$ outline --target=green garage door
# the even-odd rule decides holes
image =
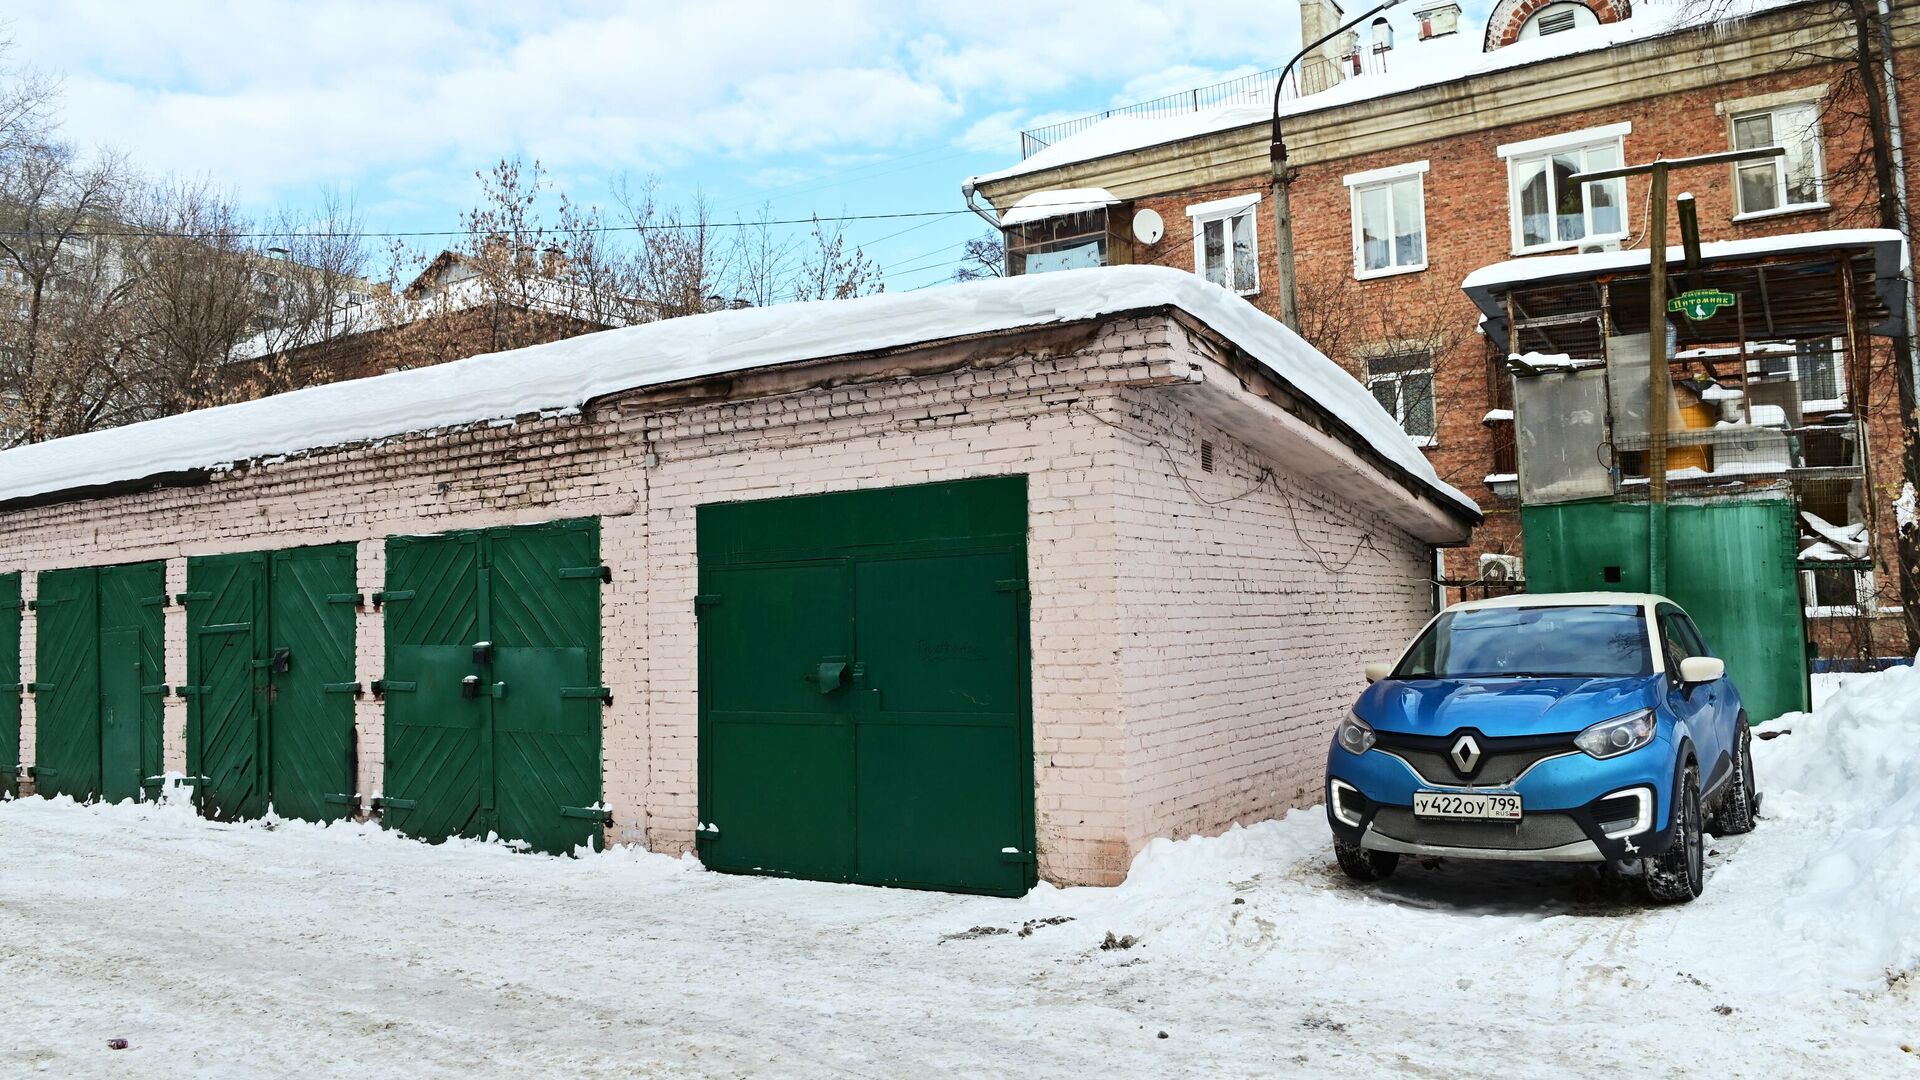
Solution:
[[[698,518],[700,577],[700,850],[706,865],[717,870],[1015,895],[1033,884],[1033,793],[1025,589],[1026,480],[1014,477],[701,507]]]
[[[386,756],[383,809],[387,822],[411,835],[429,840],[494,833],[556,855],[601,844],[606,813],[602,808],[601,713],[609,694],[600,684],[600,588],[607,574],[600,563],[598,521],[586,519],[388,541],[386,610]]]
[[[257,817],[268,811],[317,822],[349,816],[357,802],[353,698],[359,687],[353,678],[355,639],[354,545],[345,544],[271,552],[195,557],[188,562],[188,672],[188,768],[197,778],[201,812],[219,819]]]
[[[21,644],[21,574],[0,574],[0,797],[16,794],[20,757],[20,732],[22,686],[20,670]]]
[[[35,765],[31,771],[38,793],[117,802],[139,796],[161,783],[162,757],[164,564],[152,563],[43,572],[38,577],[35,698],[36,706]]]

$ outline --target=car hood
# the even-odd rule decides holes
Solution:
[[[1356,712],[1377,730],[1418,735],[1445,735],[1462,728],[1473,728],[1485,735],[1497,737],[1566,733],[1573,734],[1592,724],[1653,705],[1660,675],[1620,677],[1439,679],[1382,680],[1367,689],[1356,706]]]

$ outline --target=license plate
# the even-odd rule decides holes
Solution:
[[[1522,799],[1516,794],[1491,794],[1418,791],[1413,794],[1413,811],[1416,816],[1425,817],[1505,821],[1519,821],[1522,817]]]

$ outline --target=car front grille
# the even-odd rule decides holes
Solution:
[[[1568,746],[1489,754],[1472,780],[1461,779],[1444,752],[1397,747],[1385,751],[1406,762],[1426,783],[1447,786],[1501,786],[1510,784],[1539,761],[1571,752]]]
[[[1586,840],[1587,836],[1575,819],[1564,813],[1526,814],[1518,823],[1418,818],[1407,808],[1383,807],[1373,817],[1372,828],[1380,834],[1405,843],[1433,846],[1515,851],[1535,851],[1563,846]]]

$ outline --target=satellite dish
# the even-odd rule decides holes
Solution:
[[[1165,234],[1165,226],[1161,215],[1152,209],[1140,209],[1133,217],[1132,226],[1135,239],[1143,244],[1150,245],[1157,243]]]

